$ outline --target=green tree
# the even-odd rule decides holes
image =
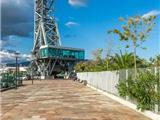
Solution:
[[[160,66],[160,55],[158,55],[154,58],[150,58],[151,65],[156,66]]]
[[[155,64],[156,66],[160,66],[160,55],[157,55],[155,60]]]
[[[84,72],[86,69],[86,65],[84,61],[80,62],[77,64],[76,65],[74,68],[77,72]]]
[[[102,61],[102,57],[103,49],[101,48],[99,48],[97,49],[92,52],[93,56],[96,61],[101,62]]]
[[[121,50],[119,55],[117,52],[114,57],[113,55],[112,57],[114,64],[113,62],[113,67],[116,69],[123,69],[132,68],[134,66],[134,62],[133,61],[134,55],[131,53],[127,53],[126,51],[124,55]]]
[[[107,32],[109,33],[113,33],[118,35],[120,39],[120,41],[131,41],[132,45],[131,45],[133,49],[134,53],[134,62],[135,76],[136,78],[137,71],[136,56],[137,52],[137,48],[140,47],[142,48],[142,44],[146,39],[151,30],[152,30],[153,26],[155,23],[154,21],[156,17],[154,16],[144,17],[137,16],[133,17],[129,17],[128,19],[120,18],[119,20],[125,23],[124,24],[121,28],[122,28],[122,30],[116,29],[114,29]],[[128,48],[129,46],[130,45],[125,46]]]

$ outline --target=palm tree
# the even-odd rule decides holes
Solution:
[[[129,53],[125,52],[124,55],[121,50],[119,55],[117,52],[114,57],[113,55],[112,58],[112,63],[114,67],[114,69],[123,69],[134,68],[134,63],[133,58],[134,60],[134,54],[133,53]],[[139,68],[143,68],[147,67],[146,63],[148,62],[144,59],[142,59],[137,56],[136,57],[136,61],[138,69]]]
[[[157,55],[156,58],[156,65],[159,66],[160,66],[160,55]]]
[[[134,60],[133,62],[134,57],[133,53],[127,53],[126,51],[124,55],[121,50],[119,55],[117,52],[114,57],[113,55],[112,58],[112,62],[114,69],[123,69],[132,68],[134,65]]]
[[[155,66],[160,66],[160,55],[158,55],[154,58],[150,58],[151,63]]]

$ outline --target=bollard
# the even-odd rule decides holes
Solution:
[[[83,83],[86,87],[87,84],[87,80],[84,80]]]

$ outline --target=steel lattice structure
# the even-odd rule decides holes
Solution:
[[[54,12],[54,4],[55,0],[35,0],[35,5],[34,22],[34,44],[33,53],[35,56],[41,46],[48,45],[61,46],[60,37],[58,32],[57,25],[55,21]]]
[[[84,58],[84,50],[82,49],[72,48],[62,47],[61,45],[60,36],[58,30],[58,29],[54,15],[54,6],[55,0],[35,0],[34,13],[34,44],[32,52],[32,59],[33,59],[31,64],[32,68],[32,74],[36,75],[45,76],[51,76],[60,71],[69,71],[73,70],[74,65],[79,61],[83,60]]]

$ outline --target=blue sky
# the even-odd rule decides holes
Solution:
[[[112,48],[115,53],[119,48],[124,49],[123,43],[119,42],[117,38],[107,34],[107,30],[115,28],[119,28],[120,24],[118,20],[119,17],[123,17],[126,18],[130,16],[142,15],[147,14],[152,11],[157,12],[157,17],[156,24],[153,30],[150,35],[147,39],[144,45],[148,50],[138,50],[138,55],[145,58],[148,58],[157,54],[160,53],[160,28],[159,30],[160,24],[160,16],[159,18],[160,10],[160,0],[87,0],[74,0],[76,1],[80,1],[84,4],[79,3],[75,4],[70,3],[73,0],[57,0],[55,6],[55,16],[57,20],[62,43],[63,46],[72,47],[84,48],[86,52],[86,58],[92,58],[91,52],[97,48],[101,48],[106,49],[107,45],[107,40],[114,39],[112,43]],[[20,51],[22,53],[28,54],[31,50],[33,45],[33,32],[32,30],[25,36],[15,34],[11,34],[4,37],[3,43],[5,43],[3,49],[12,49]],[[24,15],[25,16],[31,16],[30,18],[31,20],[27,23],[32,27],[29,29],[33,29],[33,0],[29,4],[30,6]],[[9,2],[14,0],[5,0]],[[23,1],[29,1],[27,0],[20,0]],[[130,52],[133,49],[129,49]],[[5,40],[8,42],[4,42]],[[23,17],[23,15],[20,16]],[[3,6],[3,1],[2,4]],[[17,18],[18,20],[18,15]],[[2,23],[3,25],[3,20]]]

